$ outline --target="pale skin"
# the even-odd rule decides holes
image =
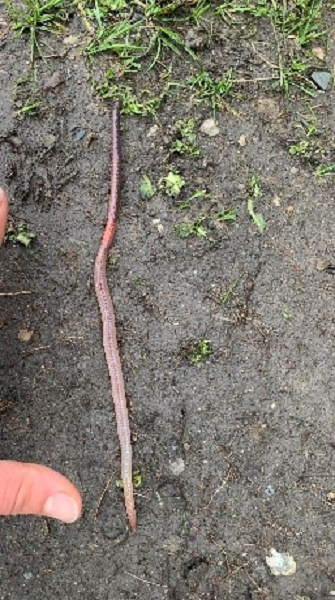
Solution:
[[[55,518],[67,523],[73,522],[79,518],[82,510],[82,502],[79,492],[69,480],[59,473],[43,465],[4,460],[0,464],[0,516],[22,514],[37,515]],[[4,240],[8,211],[8,194],[0,187],[0,246]]]

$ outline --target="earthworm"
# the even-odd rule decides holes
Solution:
[[[95,262],[94,275],[95,289],[102,318],[103,330],[103,345],[112,386],[112,394],[115,408],[117,427],[121,450],[121,475],[123,483],[126,512],[127,512],[130,531],[136,530],[137,522],[133,493],[132,466],[132,452],[128,411],[125,396],[125,389],[120,358],[117,344],[114,309],[111,296],[109,292],[106,272],[108,253],[115,236],[117,215],[120,192],[120,171],[121,167],[120,144],[120,108],[118,99],[112,106],[112,161],[111,184],[107,222]]]

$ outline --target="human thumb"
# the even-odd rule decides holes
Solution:
[[[13,461],[0,461],[0,515],[10,515],[27,514],[38,515],[55,518],[70,524],[78,519],[81,513],[82,503],[79,493],[71,482],[62,475],[45,466],[28,463],[21,463]]]

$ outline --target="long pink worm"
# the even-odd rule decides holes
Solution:
[[[102,318],[103,330],[103,345],[112,386],[112,394],[115,408],[117,427],[121,450],[121,476],[123,481],[125,504],[130,530],[135,531],[137,524],[136,511],[134,503],[132,469],[132,453],[129,418],[125,395],[125,388],[117,342],[114,310],[111,296],[109,292],[106,272],[107,266],[108,253],[115,236],[118,207],[119,203],[120,189],[121,154],[120,149],[120,108],[118,99],[114,104],[112,110],[112,161],[111,184],[107,222],[96,259],[94,271],[95,290]]]

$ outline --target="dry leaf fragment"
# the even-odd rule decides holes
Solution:
[[[72,46],[79,44],[81,41],[81,40],[80,36],[76,35],[69,35],[63,39],[63,43],[67,45]]]
[[[312,49],[312,53],[320,60],[325,60],[325,56],[326,54],[324,48],[317,46]]]

